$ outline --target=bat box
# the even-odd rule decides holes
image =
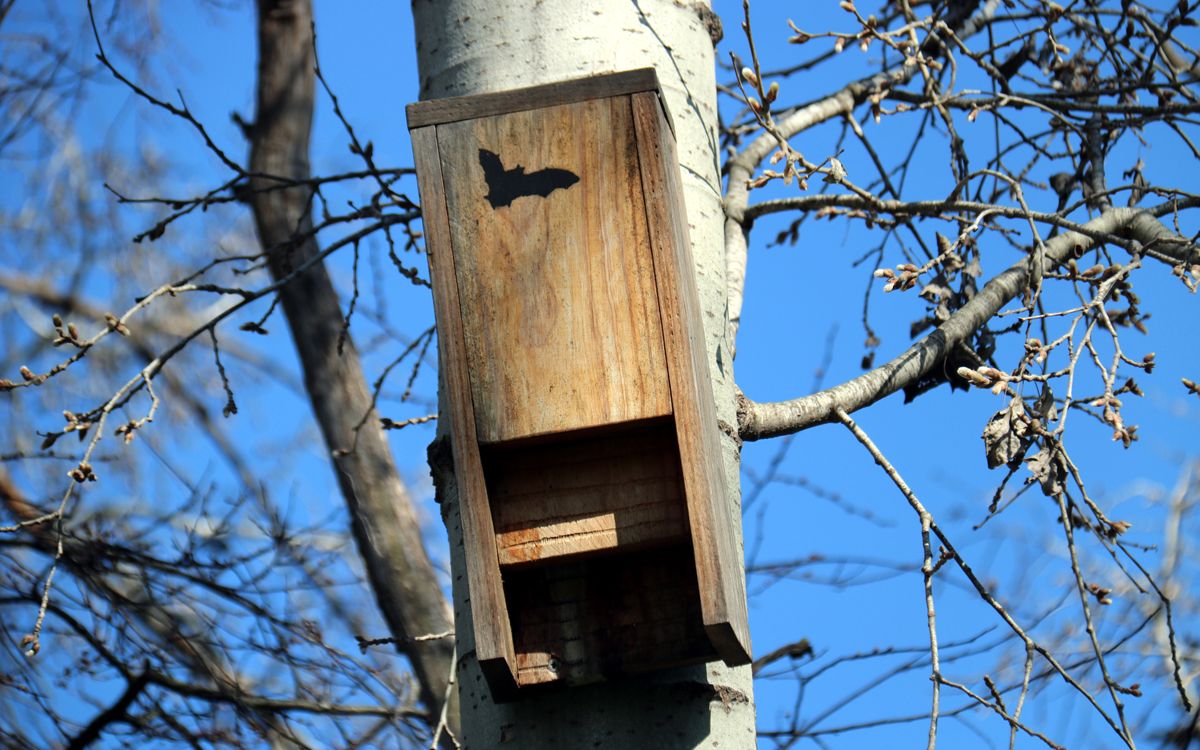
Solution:
[[[741,552],[723,476],[723,464],[672,128],[653,69],[645,69],[525,89],[416,103],[407,108],[420,190],[434,297],[443,388],[454,456],[477,657],[496,697],[506,699],[532,685],[583,683],[672,666],[722,660],[731,665],[748,663],[750,651]]]

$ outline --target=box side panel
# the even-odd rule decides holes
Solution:
[[[412,139],[435,304],[441,381],[447,398],[461,521],[478,659],[494,688],[503,692],[515,687],[516,664],[511,631],[497,559],[495,536],[476,435],[453,255],[435,127],[412,130]]]
[[[726,497],[722,457],[699,302],[675,146],[656,94],[635,94],[631,97],[635,120],[645,202],[650,229],[674,409],[704,622],[709,636],[726,664],[746,664],[751,658],[741,547],[736,543],[731,506]]]
[[[441,125],[437,131],[478,437],[485,444],[669,414],[670,396],[631,112],[628,97],[614,97]]]

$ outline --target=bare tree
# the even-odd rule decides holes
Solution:
[[[1136,448],[1135,397],[1157,359],[1128,333],[1149,331],[1139,280],[1157,271],[1193,293],[1200,281],[1193,223],[1200,198],[1129,145],[1166,137],[1196,159],[1195,3],[889,0],[871,14],[847,0],[835,28],[815,29],[744,3],[726,43],[741,53],[718,54],[721,24],[705,2],[413,2],[422,98],[477,93],[653,64],[674,115],[729,486],[737,490],[743,442],[782,438],[776,457],[744,485],[747,507],[768,487],[797,484],[868,520],[875,511],[835,491],[837,476],[789,477],[782,468],[790,434],[837,424],[891,484],[910,515],[920,565],[846,559],[828,582],[840,588],[870,577],[917,576],[928,641],[862,652],[824,652],[805,637],[758,654],[752,670],[716,664],[494,704],[474,662],[454,476],[442,429],[428,454],[450,543],[450,579],[442,578],[385,432],[434,420],[433,329],[388,315],[389,296],[428,295],[412,169],[385,164],[322,70],[310,0],[258,0],[253,117],[235,116],[245,144],[224,141],[149,60],[160,55],[154,4],[94,7],[81,20],[50,5],[38,20],[77,30],[92,53],[81,57],[67,35],[19,33],[0,41],[0,159],[31,164],[27,194],[5,198],[0,223],[34,252],[2,270],[7,445],[0,449],[0,603],[5,609],[0,738],[11,747],[83,747],[105,739],[220,747],[507,746],[752,746],[756,732],[752,678],[790,681],[798,707],[782,725],[759,721],[761,742],[823,745],[851,730],[920,722],[930,748],[951,717],[990,737],[1060,747],[1065,741],[1029,707],[1052,697],[1081,707],[1125,747],[1156,740],[1184,748],[1196,738],[1195,559],[1186,543],[1197,495],[1194,470],[1162,492],[1161,552],[1127,540],[1128,528],[1092,490],[1074,434],[1099,428],[1125,448]],[[864,256],[863,375],[784,401],[755,402],[739,391],[733,372],[754,228],[793,243],[821,218],[871,238]],[[902,390],[907,402],[940,387],[990,390],[1003,404],[981,430],[987,466],[1002,473],[985,521],[1005,513],[1022,493],[1044,494],[1056,527],[1061,583],[1031,579],[1037,602],[999,594],[954,520],[943,518],[873,437],[864,408]],[[169,159],[145,146],[136,154],[79,133],[71,113],[100,85],[121,92],[148,121],[183,128],[219,172],[201,190],[172,181]],[[840,724],[803,706],[802,695],[848,663],[886,662],[887,675],[927,675],[921,706],[882,707],[874,719]],[[313,444],[331,467],[342,504],[328,517],[288,510],[295,490],[277,479]],[[252,389],[282,391],[313,414],[319,436],[267,429],[257,443],[231,428],[259,406]],[[877,366],[884,347],[871,324],[872,290],[913,296],[912,345]],[[314,174],[308,152],[321,91],[358,165],[340,173]],[[978,603],[973,636],[948,640],[937,615],[949,586]],[[802,575],[817,561],[799,558],[750,565],[751,581]],[[297,371],[275,364],[275,318],[291,329]],[[768,64],[757,47],[786,34],[793,58]],[[1167,729],[1129,705],[1143,694],[1166,707]],[[819,154],[803,146],[823,133],[838,145]],[[349,273],[341,295],[328,266],[340,261]],[[22,7],[0,1],[0,32]],[[218,471],[189,455],[202,440]]]

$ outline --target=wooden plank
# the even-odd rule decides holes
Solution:
[[[484,463],[501,567],[619,548],[623,551],[655,544],[684,542],[688,537],[680,466],[673,425],[668,419],[655,424],[573,440],[493,449],[484,454]]]
[[[631,96],[641,164],[644,197],[650,230],[671,387],[705,629],[723,660],[730,665],[749,663],[751,654],[741,551],[734,534],[734,519],[725,492],[722,455],[687,223],[675,146],[655,93],[642,93]]]
[[[638,161],[628,97],[616,97],[442,125],[437,128],[478,439],[483,444],[667,415],[671,407]],[[514,196],[538,188],[528,183],[544,170],[555,170],[556,185],[542,194]],[[503,184],[495,171],[510,175]]]
[[[657,74],[652,67],[633,70],[505,91],[458,97],[450,97],[409,104],[406,109],[408,127],[412,129],[425,126],[493,116],[520,111],[574,103],[587,100],[627,95],[637,92],[658,90]]]
[[[519,685],[580,684],[656,669],[708,661],[716,656],[701,623],[698,589],[689,545],[685,545],[515,570],[506,574],[505,585],[512,603]]]
[[[478,661],[494,691],[503,694],[515,688],[516,666],[511,628],[497,558],[495,537],[475,428],[457,285],[436,132],[434,127],[413,130],[411,135],[417,172],[438,329],[440,373],[447,397],[467,573]]]

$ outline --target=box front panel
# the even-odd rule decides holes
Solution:
[[[483,463],[492,510],[500,567],[533,564],[558,558],[687,542],[690,538],[683,496],[682,476],[673,420],[663,419],[597,435],[594,431],[572,440],[542,441],[532,445],[498,446],[484,452]]]
[[[511,611],[517,668],[516,683],[521,687],[552,684],[582,684],[674,666],[700,663],[717,658],[703,628],[697,581],[690,544],[620,554],[578,559],[557,564],[510,569],[503,579]]]
[[[478,438],[482,444],[671,414],[671,400],[629,96],[603,99],[440,125],[437,129]]]

